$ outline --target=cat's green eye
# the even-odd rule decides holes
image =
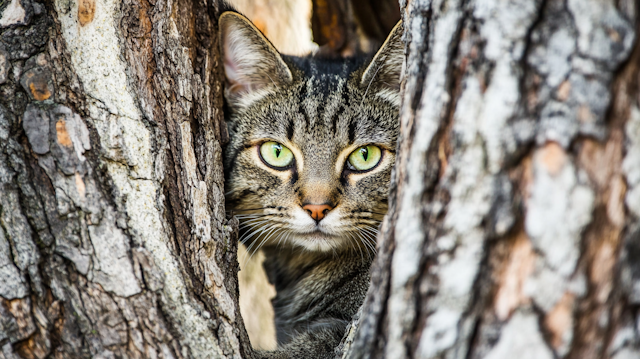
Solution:
[[[272,141],[263,143],[260,147],[260,153],[263,160],[269,165],[273,167],[279,168],[283,168],[288,166],[293,162],[294,157],[291,151],[286,147],[279,143]]]
[[[348,158],[348,164],[352,170],[363,171],[369,170],[375,167],[379,163],[382,156],[382,152],[380,148],[376,146],[372,145],[366,145],[368,146],[363,146],[357,149],[350,154]]]

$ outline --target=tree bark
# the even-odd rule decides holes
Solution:
[[[640,358],[640,269],[640,95],[639,86],[638,3],[633,1],[566,0],[510,1],[473,0],[433,1],[423,0],[401,3],[407,41],[405,79],[401,113],[401,136],[390,198],[390,209],[383,224],[370,290],[359,318],[359,325],[341,345],[346,358],[505,358],[573,358]]]
[[[228,138],[223,120],[215,5],[208,1],[59,0],[42,4],[32,0],[13,0],[0,2],[0,281],[0,358],[71,358],[80,357],[179,358],[250,357],[250,349],[237,304],[236,221],[225,218],[221,147]]]

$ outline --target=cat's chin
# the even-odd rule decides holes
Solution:
[[[307,233],[301,233],[291,237],[290,239],[291,243],[297,246],[302,247],[307,250],[317,252],[329,252],[334,251],[340,248],[344,245],[344,238],[325,233],[319,230]]]

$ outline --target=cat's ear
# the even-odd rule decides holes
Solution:
[[[403,69],[404,55],[404,42],[402,41],[403,29],[402,21],[399,21],[395,26],[380,49],[376,54],[362,75],[361,86],[366,89],[371,95],[373,91],[383,97],[392,100],[394,103],[399,104],[400,81]]]
[[[225,91],[228,99],[238,99],[250,94],[258,95],[258,91],[263,94],[266,89],[292,82],[292,73],[276,49],[252,23],[249,19],[235,12],[227,11],[222,14],[219,19],[220,42],[227,84]]]

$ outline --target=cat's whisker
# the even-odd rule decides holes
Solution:
[[[370,230],[376,232],[374,233],[379,234],[380,232],[380,224],[374,226],[370,224],[364,223],[364,227]]]
[[[360,232],[356,232],[356,236],[358,237],[358,240],[360,243],[361,241],[364,246],[364,252],[368,253],[367,254],[367,258],[371,259],[371,251],[369,250],[369,246],[367,246],[367,243],[362,239],[362,235]],[[358,245],[360,245],[359,242]],[[364,261],[364,258],[363,259]]]
[[[262,246],[268,242],[273,234],[279,230],[281,229],[277,223],[273,224],[265,235],[260,242],[260,243],[254,250],[250,255],[249,260],[251,260],[252,256],[260,250]]]
[[[241,223],[240,228],[239,226],[240,229],[251,228],[258,226],[264,223],[269,222],[269,219],[265,219],[261,218],[259,219],[248,221]]]
[[[289,240],[290,236],[294,233],[293,232],[288,230],[286,235],[283,239],[284,239],[285,243]],[[282,240],[281,238],[278,242],[278,243],[276,247],[277,249],[280,245],[280,243]]]
[[[266,219],[261,216],[262,217],[248,217],[239,219],[240,225],[245,225],[249,223],[250,223],[250,221],[262,220]]]
[[[247,260],[246,258],[246,262],[250,261],[255,253],[257,252],[257,249],[254,250],[249,252],[249,256]],[[264,242],[264,238],[263,240],[260,242]],[[256,243],[255,241],[254,244]]]
[[[380,231],[374,228],[368,227],[363,227],[362,229],[371,236],[374,243],[377,241],[377,237],[380,233]]]
[[[356,234],[363,245],[364,247],[364,251],[367,255],[370,260],[371,258],[371,249],[366,240],[363,239],[363,234],[360,232],[356,232]]]
[[[255,243],[254,241],[251,245],[247,246],[246,251],[244,254],[244,258],[242,260],[242,267],[246,267],[246,265],[248,261],[248,257],[250,253],[250,250],[254,243]],[[251,234],[252,237],[258,230],[257,228],[256,230],[249,232],[248,232],[244,235]],[[245,241],[249,239],[249,238],[244,239],[246,240],[240,240],[241,243],[246,246],[246,245]]]
[[[279,230],[280,226],[279,228],[278,224],[274,224],[272,227],[274,228],[269,231],[269,232],[265,234],[264,239],[265,239],[264,242],[269,241],[267,240],[271,239],[272,234],[274,234],[274,230],[276,233],[278,229]],[[258,247],[259,250],[262,245]]]
[[[376,253],[377,251],[375,247],[375,237],[371,237],[367,236],[367,241],[366,243],[370,249],[372,253]]]
[[[225,197],[226,196],[233,193],[237,192],[241,189],[238,188],[238,189],[231,190],[227,192],[224,193]]]
[[[283,239],[288,236],[289,232],[289,231],[284,230],[286,231],[282,231],[281,235],[279,236],[277,240],[276,249],[278,249]]]
[[[293,233],[292,231],[289,231],[284,239],[285,244],[288,240],[289,240]]]
[[[261,247],[271,239],[272,234],[277,233],[280,228],[277,224],[272,226],[275,227],[267,233],[261,243],[256,249],[254,252],[255,254],[259,249],[260,251]]]
[[[238,240],[240,243],[245,244],[245,238],[253,233],[253,231],[249,230],[242,234]]]
[[[372,257],[372,253],[375,254],[376,252],[375,248],[373,247],[368,236],[364,233],[360,232],[358,232],[359,237],[361,238],[362,242],[369,250],[367,252],[370,260]]]
[[[277,223],[273,223],[273,221],[271,225],[265,225],[262,230],[259,231],[260,235],[268,231],[270,232],[265,235],[265,238],[268,238],[271,233],[272,232],[273,232],[272,228],[275,229],[279,228],[279,224]],[[270,220],[266,220],[269,221],[270,223]]]
[[[288,242],[291,237],[294,233],[294,232],[287,228],[286,230],[286,234],[283,239],[282,239],[278,242],[283,241],[284,243]],[[279,246],[279,243],[278,244]]]
[[[268,225],[269,220],[263,220],[265,221],[254,224],[257,228],[256,227],[254,231],[249,231],[242,236],[239,240],[243,244],[255,235],[255,234],[260,233],[261,230]],[[250,235],[247,237],[245,236]]]
[[[280,241],[286,232],[285,230],[281,230],[279,233],[278,237],[274,239],[274,242],[278,241],[277,242],[276,249],[278,245],[279,245]]]
[[[246,230],[248,228],[252,228],[258,225],[263,223],[261,222],[257,223],[249,224],[244,224],[239,227],[240,230]]]
[[[241,224],[249,224],[257,222],[264,220],[267,221],[272,220],[267,216],[258,216],[256,217],[249,218],[243,219],[241,220]]]
[[[239,221],[241,224],[248,221],[249,220],[255,219],[261,217],[256,216],[252,216],[238,217],[236,215],[236,217]]]
[[[379,71],[383,68],[383,66],[379,66],[376,70],[368,84],[362,99],[360,106],[363,107],[364,105],[364,101],[366,98],[369,91],[371,85],[374,81],[373,80],[375,79],[378,72]]]
[[[262,210],[269,209],[266,207],[259,207],[255,208],[239,208],[229,209],[225,211],[227,212],[238,212],[249,211]]]
[[[258,217],[268,215],[266,214],[238,214],[234,216],[240,219],[245,218],[254,217]]]
[[[333,253],[333,257],[335,258],[339,257],[338,256],[336,249],[336,245],[332,242],[334,241],[330,241],[328,242],[331,248]]]
[[[364,226],[361,229],[369,233],[370,233],[376,237],[381,232],[378,230],[370,227]]]
[[[372,228],[368,225],[361,223],[360,222],[360,226],[357,229],[360,231],[372,231]]]
[[[345,233],[349,236],[351,240],[351,243],[355,243],[353,246],[354,250],[356,247],[355,247],[357,244],[358,248],[359,253],[360,251],[361,259],[364,260],[362,249],[359,243],[358,244],[358,239],[354,237],[355,232],[350,231]]]
[[[353,234],[359,235],[358,234],[357,232],[356,232],[352,234],[352,237],[357,245],[358,245],[359,253],[360,251],[361,260],[364,260],[364,255],[362,247],[361,247],[359,242],[359,238],[353,238]],[[365,250],[366,252],[366,249]]]
[[[246,220],[241,221],[241,226],[245,227],[250,225],[254,225],[259,222],[264,221],[270,221],[270,219],[261,217],[256,217],[258,218],[254,218]]]
[[[364,227],[360,227],[358,232],[361,236],[363,240],[363,243],[372,251],[370,252],[376,253],[376,250],[374,245],[376,237],[377,234],[370,228],[363,226]]]
[[[246,264],[251,258],[255,252],[255,250],[252,254],[251,249],[257,242],[258,241],[254,241],[247,249],[247,254],[248,252],[249,256],[247,259],[246,257],[243,265],[247,266],[246,265]],[[270,226],[267,224],[263,226],[261,230],[254,232],[254,234],[263,232],[273,227],[273,225]]]

